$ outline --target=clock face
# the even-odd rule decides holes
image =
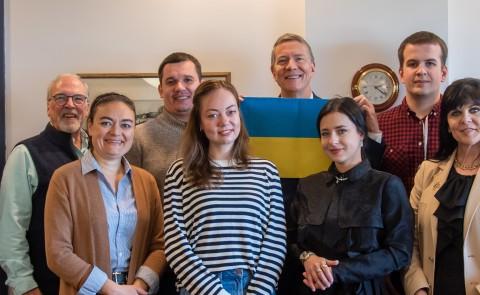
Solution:
[[[375,105],[379,105],[384,103],[390,99],[394,91],[394,87],[393,82],[389,75],[385,71],[379,70],[370,70],[363,73],[358,82],[358,91],[366,97],[371,103]]]
[[[374,106],[377,113],[385,110],[392,106],[398,96],[399,86],[399,82],[396,75],[388,66],[378,63],[372,63],[364,66],[356,72],[352,80],[351,86],[352,96],[355,97],[359,95],[364,95]]]

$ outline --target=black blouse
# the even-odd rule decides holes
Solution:
[[[289,241],[291,250],[298,257],[302,251],[308,250],[328,259],[338,259],[341,263],[333,268],[334,282],[333,286],[320,294],[383,294],[383,277],[406,266],[410,261],[413,243],[412,214],[404,187],[400,179],[390,174],[372,169],[367,159],[363,161],[346,173],[340,175],[333,164],[327,172],[322,172],[300,180],[297,195],[292,205],[292,216],[296,226],[290,229]],[[303,284],[299,273],[298,284]]]
[[[475,176],[467,176],[458,174],[454,168],[452,168],[446,181],[435,196],[440,203],[434,214],[438,218],[437,231],[437,238],[435,268],[434,291],[434,295],[453,294],[465,294],[464,266],[463,261],[463,229],[465,208],[473,181]]]

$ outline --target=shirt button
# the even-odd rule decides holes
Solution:
[[[418,142],[418,145],[421,146],[422,146],[422,142]]]

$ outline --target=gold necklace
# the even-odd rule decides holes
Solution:
[[[455,157],[454,162],[454,166],[455,168],[459,168],[465,170],[474,170],[480,167],[480,161],[471,165],[466,165],[462,163],[460,163]]]

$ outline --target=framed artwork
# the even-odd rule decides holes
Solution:
[[[91,100],[103,93],[110,92],[118,92],[132,99],[135,103],[137,115],[136,120],[137,125],[147,120],[156,116],[160,107],[163,106],[163,101],[159,96],[157,88],[159,83],[157,73],[77,73],[89,86],[89,95]],[[204,80],[212,79],[221,80],[225,80],[231,82],[231,72],[204,72],[202,75]]]

